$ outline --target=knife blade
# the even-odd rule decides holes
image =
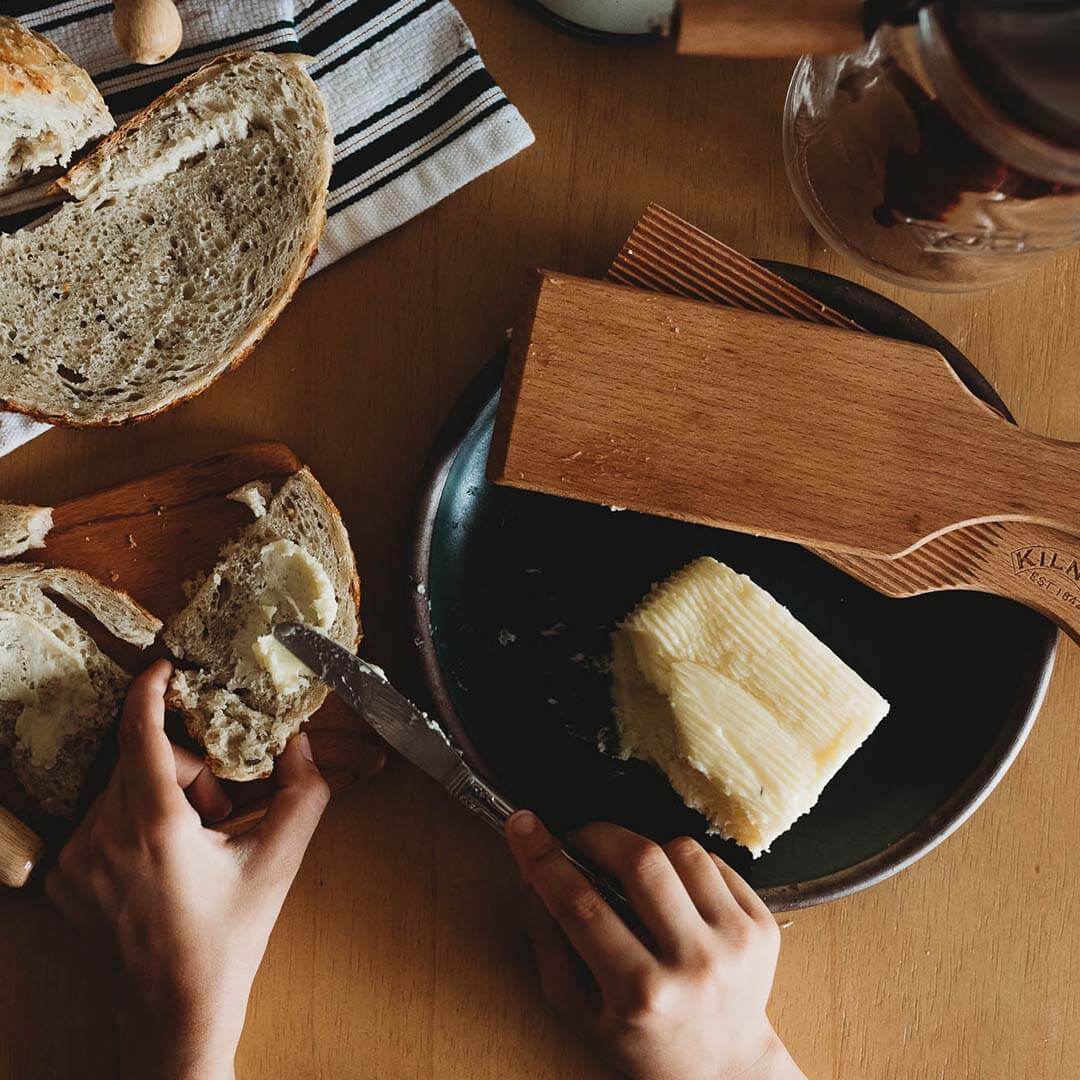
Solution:
[[[406,698],[393,688],[380,668],[368,663],[309,626],[297,623],[281,623],[273,629],[276,639],[311,670],[318,678],[329,686],[387,742],[402,755],[444,786],[452,781],[463,764],[462,756],[450,744],[440,728]]]
[[[440,727],[390,684],[384,672],[307,625],[296,623],[281,623],[274,627],[274,637],[368,723],[395,750],[442,785],[452,795],[501,834],[507,821],[517,809],[468,765]],[[629,925],[636,926],[638,921],[620,887],[583,857],[564,847],[564,854]]]

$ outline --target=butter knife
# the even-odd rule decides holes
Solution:
[[[384,673],[309,626],[297,623],[281,623],[274,627],[274,637],[367,722],[392,748],[443,786],[452,795],[501,834],[507,820],[517,809],[473,770],[443,732],[442,728],[391,686]],[[564,847],[565,856],[629,925],[637,925],[636,917],[620,888],[588,860]]]

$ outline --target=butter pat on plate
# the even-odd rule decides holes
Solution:
[[[653,589],[613,636],[615,710],[622,757],[636,756],[659,767],[684,801],[707,817],[709,830],[746,847],[756,857],[816,804],[825,786],[889,711],[889,703],[766,591],[720,562],[707,557],[696,560]]]

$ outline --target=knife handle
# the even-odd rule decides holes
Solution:
[[[682,0],[677,49],[680,54],[754,58],[774,58],[795,57],[805,53],[819,54],[840,53],[859,48],[864,39],[864,0]]]
[[[0,806],[0,885],[15,888],[23,886],[40,858],[44,850],[43,841],[26,825],[4,808]]]
[[[461,775],[448,785],[448,790],[467,808],[480,817],[502,835],[506,822],[518,810],[494,789],[464,765]],[[626,897],[616,884],[587,860],[564,847],[562,851],[568,860],[590,883],[619,916],[631,927],[637,926],[639,921]]]

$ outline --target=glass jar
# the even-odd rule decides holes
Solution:
[[[1019,56],[1015,27],[1002,26],[999,66],[993,45],[984,47],[978,33],[948,23],[937,7],[924,9],[913,26],[882,28],[862,50],[836,57],[803,57],[798,63],[788,91],[784,128],[785,159],[791,184],[804,212],[828,243],[872,272],[900,284],[936,290],[967,290],[991,285],[1026,270],[1041,257],[1080,244],[1080,138],[1070,126],[1080,73],[1072,40],[1063,79],[1045,79],[1047,50],[1061,52],[1060,43],[1035,39],[1028,73],[1013,71]]]

